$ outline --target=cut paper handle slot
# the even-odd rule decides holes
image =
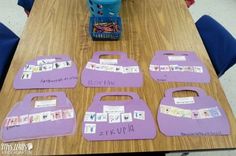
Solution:
[[[174,92],[183,91],[193,91],[197,93],[199,97],[203,97],[207,95],[206,94],[205,91],[199,88],[195,87],[180,87],[176,88],[171,88],[167,90],[166,89],[165,96],[166,97],[172,97]]]
[[[188,52],[184,52],[179,54],[177,53],[173,53],[166,51],[168,52],[163,52],[162,55],[171,56],[188,56],[190,54]]]
[[[183,61],[191,61],[193,58],[193,54],[189,52],[185,51],[178,52],[172,51],[174,52],[170,51],[161,51],[159,52],[158,52],[160,58],[158,59],[162,59],[167,60],[173,62],[178,61],[176,62]]]
[[[96,94],[96,96],[94,98],[94,102],[102,101],[101,100],[101,98],[107,96],[128,96],[132,98],[132,100],[138,100],[139,98],[138,94],[137,93],[129,92],[113,92],[109,93],[100,93]]]
[[[93,59],[98,60],[99,60],[100,56],[107,55],[111,55],[112,56],[116,55],[120,56],[120,59],[127,59],[127,54],[123,52],[118,52],[114,51],[112,52],[95,52],[93,56]]]
[[[66,104],[66,97],[65,93],[61,92],[54,92],[52,93],[48,92],[50,93],[32,93],[25,96],[23,105],[24,105],[25,108],[29,108],[29,110],[32,106],[31,104],[33,99],[39,97],[56,97],[57,102],[56,107],[64,106],[63,105],[65,102]]]

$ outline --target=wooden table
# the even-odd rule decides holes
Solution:
[[[32,143],[34,147],[31,154],[79,154],[102,153],[135,152],[160,151],[174,151],[216,149],[225,149],[236,148],[236,122],[219,81],[215,73],[206,51],[189,12],[183,0],[123,0],[122,3],[121,15],[123,23],[123,29],[122,40],[115,42],[96,42],[92,41],[88,33],[88,20],[90,15],[87,9],[86,0],[37,0],[34,6],[23,33],[5,82],[1,92],[0,101],[0,120],[1,124],[10,109],[17,101],[21,101],[26,94],[35,92],[64,91],[73,104],[77,114],[77,130],[75,134],[71,136],[25,141],[19,143]],[[210,136],[198,137],[194,136],[174,137],[167,137],[158,130],[158,134],[154,140],[107,141],[101,142],[88,142],[82,136],[82,130],[81,125],[85,111],[91,103],[94,96],[97,92],[124,91],[133,91],[138,93],[143,100],[147,102],[155,118],[157,114],[157,109],[166,89],[181,86],[190,86],[202,87],[208,94],[213,97],[219,102],[226,112],[231,126],[232,133],[228,136]],[[129,57],[137,61],[143,70],[145,82],[143,88],[85,88],[79,82],[75,89],[55,89],[33,90],[15,90],[13,87],[13,81],[16,74],[20,67],[30,60],[42,55],[63,54],[67,54],[74,60],[78,67],[80,76],[83,68],[94,52],[99,50],[113,51],[117,50],[127,52]],[[149,64],[156,50],[186,50],[195,51],[208,68],[211,75],[211,82],[208,84],[194,83],[159,83],[151,79],[148,70]],[[188,95],[193,94],[185,92],[180,95]]]

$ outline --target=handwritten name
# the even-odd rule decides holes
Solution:
[[[20,127],[20,125],[13,125],[15,126],[10,126],[5,129],[9,130],[17,127]]]
[[[127,126],[123,126],[118,128],[113,128],[109,130],[101,131],[99,132],[99,136],[103,136],[116,135],[125,135],[130,133],[134,133],[135,130],[133,125],[128,124]]]
[[[190,136],[188,135],[196,136],[200,136],[213,135],[222,135],[221,131],[217,131],[219,132],[197,132],[189,133],[185,133],[181,132],[181,135],[184,136]]]
[[[103,86],[101,85],[108,86],[114,86],[115,84],[115,82],[109,80],[105,80],[97,81],[89,80],[88,83],[89,85],[98,86]]]
[[[44,83],[56,83],[64,81],[76,80],[79,78],[77,77],[63,77],[65,78],[51,79],[43,79],[39,82]]]

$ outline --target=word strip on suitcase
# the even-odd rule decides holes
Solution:
[[[172,65],[150,65],[149,69],[151,70],[149,71],[164,72],[188,72],[203,73],[203,67],[199,66],[188,66]]]
[[[112,65],[100,64],[98,63],[88,62],[86,66],[87,69],[101,71],[112,72],[116,72],[125,74],[132,73],[139,73],[139,67],[137,66],[127,66],[127,67]]]
[[[33,73],[48,72],[52,71],[53,70],[61,69],[71,67],[72,65],[72,61],[66,61],[56,62],[56,59],[43,59],[41,60],[37,60],[37,65],[32,65],[28,64],[24,67],[22,77],[21,75],[21,79],[31,79]]]
[[[64,110],[59,109],[61,110],[50,111],[42,112],[31,114],[26,114],[18,116],[15,116],[7,117],[5,120],[4,126],[6,127],[10,127],[15,126],[28,124],[44,122],[49,121],[54,121],[68,119],[74,118],[74,110],[72,109],[62,109]]]
[[[176,117],[190,118],[193,119],[204,119],[213,118],[221,116],[220,109],[219,111],[218,107],[214,107],[199,109],[194,110],[178,108],[177,107],[169,106],[161,104],[160,107],[160,112],[164,114],[169,115]]]

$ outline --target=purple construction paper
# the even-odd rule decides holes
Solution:
[[[184,51],[159,51],[157,52],[156,52],[154,57],[151,62],[151,65],[170,65],[189,66],[200,66],[203,68],[203,72],[202,73],[188,72],[183,72],[171,71],[167,72],[153,71],[150,70],[151,77],[156,80],[158,81],[169,82],[192,82],[205,83],[209,83],[210,81],[210,76],[206,67],[205,66],[197,56],[194,52]],[[184,56],[186,59],[186,61],[169,61],[168,57],[170,56]]]
[[[74,118],[54,121],[49,121],[29,124],[21,125],[10,127],[4,127],[4,125],[2,125],[1,132],[1,139],[5,142],[36,139],[41,138],[45,138],[57,136],[61,136],[70,135],[74,133],[76,128],[76,120],[75,111],[74,114]],[[32,114],[37,113],[49,111],[55,111],[61,109],[72,109],[74,110],[72,105],[70,101],[66,97],[65,93],[61,92],[55,92],[53,93],[35,93],[29,94],[25,97],[23,101],[16,104],[8,114],[6,118],[8,117],[17,116],[28,114]],[[54,107],[52,107],[34,108],[31,102],[33,98],[38,97],[46,97],[48,96],[55,96],[57,99],[57,105]]]
[[[23,70],[25,66],[20,69],[17,74],[14,81],[14,88],[17,89],[28,89],[47,88],[73,88],[76,86],[78,79],[78,75],[77,68],[76,64],[72,62],[72,66],[67,68],[57,69],[50,71],[43,72],[33,73],[31,79],[21,79],[23,72]],[[42,56],[37,58],[37,59],[27,62],[26,64],[31,65],[37,65],[37,60],[48,59],[56,59],[56,62],[71,61],[71,60],[68,56],[64,55],[55,55],[51,56]]]
[[[124,74],[116,72],[99,71],[87,69],[86,70],[86,66],[83,70],[82,74],[81,79],[82,84],[86,87],[141,87],[143,84],[143,76],[141,71],[139,68],[139,73],[132,73]],[[122,67],[131,66],[138,66],[138,65],[134,60],[130,59],[127,58],[127,54],[123,52],[95,52],[93,56],[89,61],[90,62],[99,63],[99,57],[102,55],[119,55],[121,59],[118,59],[118,64],[115,65],[119,66],[124,66]]]
[[[160,111],[160,107],[159,106],[158,114],[157,118],[159,126],[161,132],[168,136],[176,136],[195,135],[199,136],[212,135],[226,135],[230,134],[230,126],[226,115],[224,111],[218,103],[211,97],[206,95],[205,91],[199,88],[193,87],[181,87],[177,88],[173,88],[169,89],[165,92],[165,96],[161,101],[161,105],[176,107],[184,109],[196,110],[206,108],[216,107],[217,106],[221,114],[221,116],[213,118],[199,119],[186,118],[182,117],[177,117],[161,113]],[[194,91],[198,93],[198,96],[194,98],[195,103],[191,104],[175,104],[174,99],[172,96],[173,92],[180,91],[186,91],[186,90],[190,91]]]
[[[111,93],[99,93],[94,97],[93,102],[88,109],[87,112],[91,112],[102,113],[103,111],[103,107],[104,105],[115,106],[124,106],[125,108],[125,113],[127,113],[131,112],[133,117],[133,112],[136,111],[145,111],[145,120],[133,119],[133,121],[131,122],[109,123],[108,121],[106,122],[87,122],[83,121],[82,130],[83,136],[84,136],[86,140],[92,141],[99,140],[119,140],[142,139],[151,139],[155,138],[156,134],[156,125],[153,117],[147,105],[143,100],[141,100],[137,94],[132,92],[115,92]],[[125,96],[124,95],[132,97],[132,100],[120,101],[101,101],[102,96],[123,96],[121,95]],[[94,134],[85,134],[84,131],[85,125],[86,123],[91,124],[96,124],[96,133]]]

